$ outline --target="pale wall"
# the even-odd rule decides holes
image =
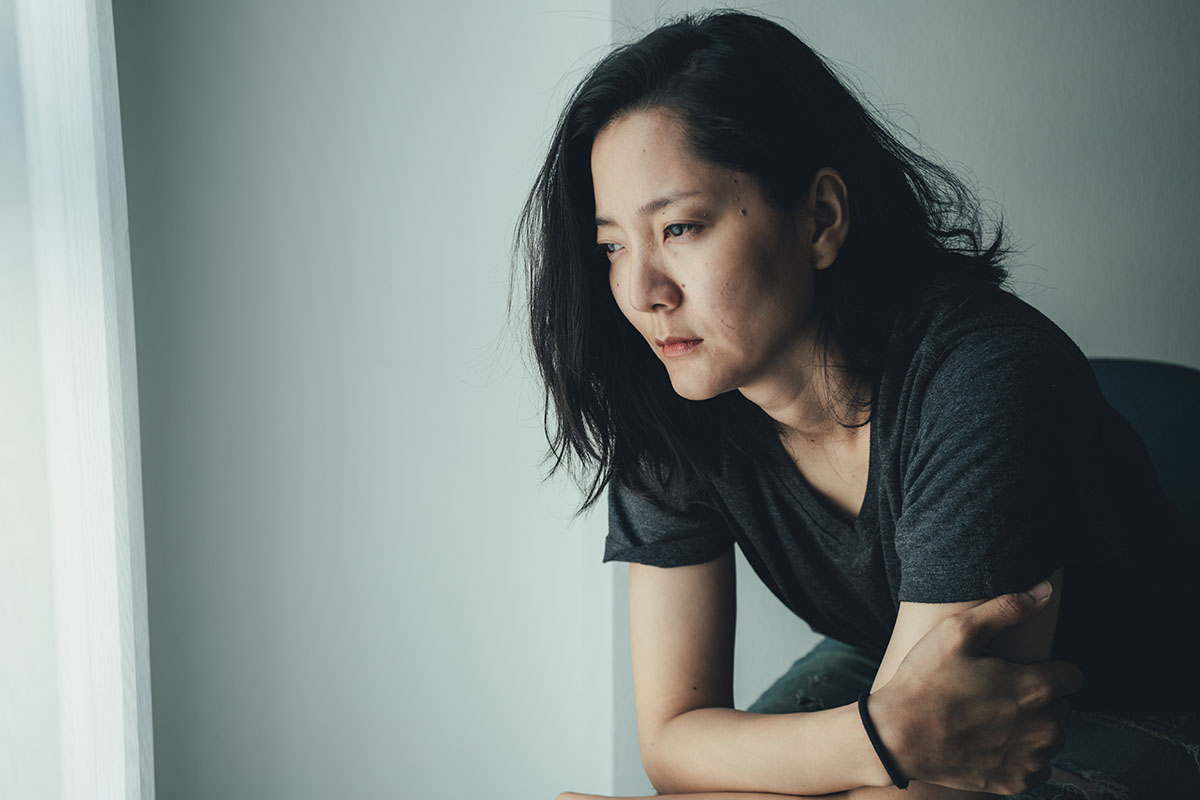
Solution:
[[[538,484],[543,443],[534,382],[515,354],[504,326],[510,232],[563,93],[609,38],[608,3],[496,3],[260,2],[162,3],[119,0],[114,6],[126,165],[136,315],[157,787],[161,798],[548,798],[571,786],[611,789],[612,571],[601,568],[603,514],[567,526],[577,493],[561,481]]]

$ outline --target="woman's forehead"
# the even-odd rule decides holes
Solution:
[[[691,152],[683,125],[661,109],[624,113],[608,124],[595,138],[591,154],[591,167],[598,218],[611,220],[614,215],[637,215],[663,208],[671,202],[700,195],[710,198],[738,190],[742,183],[735,171],[697,158]]]

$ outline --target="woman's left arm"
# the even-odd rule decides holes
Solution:
[[[956,603],[923,603],[901,602],[892,635],[872,686],[872,693],[885,685],[894,675],[898,666],[916,643],[937,624],[946,618],[964,610],[982,604],[984,600]],[[992,641],[992,654],[1010,661],[1026,663],[1048,660],[1051,656],[1054,635],[1063,587],[1063,571],[1060,567],[1051,577],[1052,593],[1045,609],[1036,616],[1001,634]]]
[[[889,682],[908,653],[933,627],[947,618],[984,602],[984,600],[954,603],[923,603],[901,602],[892,635],[872,687],[873,694]],[[996,636],[989,644],[990,654],[1013,662],[1028,663],[1049,660],[1063,588],[1063,571],[1060,567],[1050,578],[1052,593],[1046,607],[1036,616]],[[855,790],[848,797],[865,800],[889,798],[919,798],[965,800],[969,798],[991,798],[995,795],[962,791],[935,785],[913,782],[903,794],[895,788]]]

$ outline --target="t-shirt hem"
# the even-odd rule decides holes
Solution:
[[[659,567],[668,567],[689,566],[709,562],[728,552],[732,547],[732,543],[702,546],[685,547],[681,548],[678,543],[666,544],[664,543],[622,548],[604,553],[603,563],[614,561],[637,563]]]
[[[931,603],[966,602],[989,599],[1004,594],[1025,591],[1052,574],[1055,568],[1042,565],[1031,566],[1021,574],[1013,573],[1002,575],[994,572],[965,570],[963,563],[924,563],[920,573],[903,575],[898,596],[898,602]]]

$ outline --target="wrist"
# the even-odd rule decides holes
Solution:
[[[884,687],[869,695],[869,723],[874,729],[876,742],[872,742],[882,779],[882,785],[889,786],[917,778],[916,760],[912,756],[909,716],[908,710],[903,703],[898,703],[893,696]]]
[[[856,702],[836,709],[838,713],[845,714],[842,718],[846,735],[850,738],[844,739],[847,758],[844,762],[848,771],[844,776],[854,785],[850,788],[867,787],[885,788],[893,786],[893,782],[879,758],[861,719],[859,706]],[[871,699],[871,714],[874,719],[874,695]]]

